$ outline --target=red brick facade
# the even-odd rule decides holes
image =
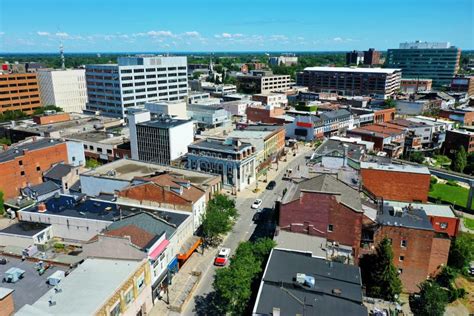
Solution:
[[[435,232],[430,230],[424,230],[405,227],[382,226],[376,232],[374,236],[374,243],[377,244],[382,241],[384,237],[391,239],[394,258],[394,264],[400,272],[400,277],[405,291],[410,293],[418,290],[417,285],[425,280],[428,276],[436,274],[440,266],[447,263],[447,257],[449,252],[450,242],[450,238],[435,238]]]
[[[14,198],[20,194],[20,189],[26,187],[28,184],[35,185],[42,183],[42,178],[43,172],[49,169],[54,164],[61,162],[68,163],[67,143],[57,143],[46,147],[30,151],[22,150],[22,155],[16,157],[11,160],[0,163],[0,190],[4,192],[4,198],[7,199]]]
[[[1,299],[0,300],[0,315],[4,316],[8,316],[13,315],[14,311],[14,305],[13,294],[13,290],[12,292]]]
[[[285,124],[285,119],[276,117],[274,116],[279,116],[285,113],[284,109],[278,108],[269,109],[262,107],[247,107],[246,111],[247,119],[248,121],[265,123],[268,124]]]
[[[330,241],[335,241],[344,245],[352,246],[355,254],[354,257],[357,258],[360,245],[361,232],[363,213],[355,211],[337,201],[335,194],[314,192],[302,192],[300,199],[284,204],[280,205],[279,222],[280,229],[293,232],[307,234],[326,238]]]
[[[384,109],[374,110],[374,122],[375,124],[384,122],[388,122],[394,119],[395,118],[396,108],[386,108],[388,109]]]
[[[459,230],[459,218],[448,217],[432,216],[428,216],[434,230],[437,232],[445,233],[452,237],[456,236]]]
[[[41,125],[69,121],[71,116],[67,113],[56,113],[58,114],[46,115],[39,115],[33,116],[33,121],[37,124]]]
[[[382,198],[387,200],[391,200],[407,202],[427,202],[429,190],[430,178],[430,174],[423,174],[404,172],[390,171],[364,168],[360,170],[363,187],[376,198]]]

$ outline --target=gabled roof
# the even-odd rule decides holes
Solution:
[[[146,232],[151,235],[156,236],[160,236],[165,232],[168,239],[173,235],[176,230],[175,226],[158,217],[146,212],[140,212],[126,217],[109,225],[105,233],[106,234],[111,231],[132,225]]]
[[[133,244],[142,250],[148,248],[146,247],[155,241],[156,235],[154,235],[145,230],[138,227],[135,225],[132,224],[124,226],[118,228],[106,231],[103,235],[112,236],[118,236],[120,237],[129,236]]]
[[[304,180],[290,187],[286,195],[287,199],[284,199],[283,204],[299,199],[301,191],[310,191],[337,194],[338,196],[338,201],[346,205],[355,211],[362,212],[362,206],[359,192],[343,182],[328,174],[323,174]]]
[[[30,190],[36,194],[36,196],[40,196],[49,193],[53,192],[60,189],[60,186],[55,183],[51,181],[47,181],[36,185],[32,186],[28,188],[24,188],[25,191]]]
[[[45,172],[43,176],[45,178],[53,180],[61,181],[62,178],[70,173],[73,168],[71,165],[62,163],[58,163]]]

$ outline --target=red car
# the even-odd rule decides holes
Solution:
[[[230,254],[230,249],[228,248],[221,248],[219,252],[214,261],[214,265],[219,266],[224,266],[227,264]]]

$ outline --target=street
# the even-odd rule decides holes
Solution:
[[[246,192],[242,192],[240,196],[236,198],[236,205],[239,215],[232,231],[224,241],[220,247],[228,247],[234,252],[240,242],[265,236],[272,237],[275,228],[275,224],[272,220],[273,216],[273,209],[275,202],[282,193],[288,182],[282,180],[284,172],[289,168],[296,170],[299,164],[305,165],[305,155],[309,152],[309,148],[304,147],[298,151],[296,158],[289,153],[287,157],[291,160],[284,168],[281,162],[279,169],[270,180],[276,181],[276,187],[272,190],[265,190],[266,183],[260,181],[259,185],[260,193],[253,193],[251,190],[255,188],[255,184],[251,185],[251,188],[246,190]],[[213,257],[209,262],[208,269],[203,272],[202,277],[194,292],[192,297],[184,308],[181,315],[190,315],[201,314],[205,311],[205,307],[200,305],[205,303],[205,297],[213,291],[212,285],[216,269],[220,269],[213,265]],[[260,198],[263,202],[261,208],[264,209],[265,214],[262,220],[256,225],[252,220],[255,210],[251,209],[251,205],[256,198]]]

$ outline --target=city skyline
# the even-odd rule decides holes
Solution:
[[[154,52],[297,51],[343,51],[373,47],[379,50],[398,47],[399,43],[409,41],[446,41],[465,50],[474,49],[472,12],[474,2],[467,0],[451,1],[442,0],[430,1],[389,1],[382,4],[374,1],[367,1],[354,6],[352,1],[342,0],[326,3],[314,3],[307,1],[295,1],[285,4],[266,1],[253,2],[247,1],[222,6],[220,2],[212,1],[203,5],[188,1],[182,4],[168,3],[159,4],[148,1],[125,1],[96,3],[90,0],[82,1],[75,7],[62,5],[57,1],[24,1],[20,4],[14,1],[2,1],[2,21],[0,25],[0,52],[57,52],[60,42],[64,44],[67,52],[128,52],[133,51]],[[22,12],[22,19],[8,12]],[[447,26],[439,29],[440,20]]]

